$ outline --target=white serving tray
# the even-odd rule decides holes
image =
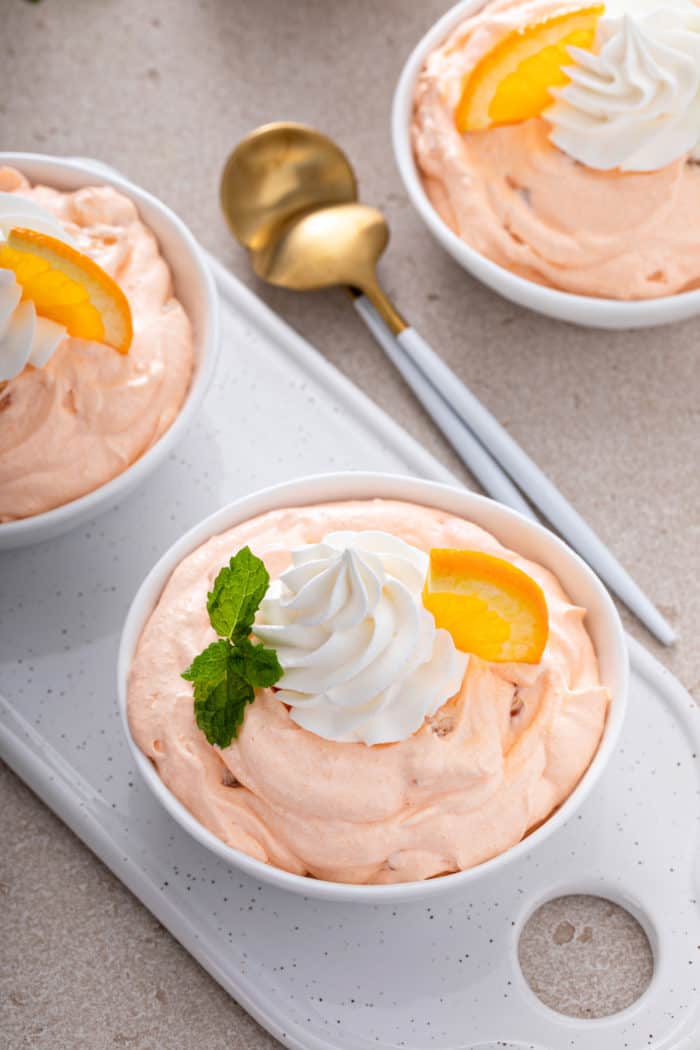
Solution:
[[[450,481],[450,474],[213,260],[224,307],[224,350],[217,377],[196,425],[147,488],[93,523],[50,543],[0,556],[0,689],[0,754],[236,999],[281,1042],[298,1050],[513,1048],[544,1050],[692,1050],[699,1046],[700,925],[698,855],[700,715],[688,693],[644,650],[632,643],[633,675],[631,707],[617,759],[578,818],[528,858],[494,878],[486,889],[469,887],[439,904],[375,907],[319,904],[257,884],[213,857],[175,825],[135,774],[121,730],[116,703],[115,666],[119,630],[129,602],[145,573],[175,538],[211,511],[244,493],[301,474],[343,469],[381,469]],[[604,1021],[576,1021],[559,1016],[542,1005],[525,984],[515,955],[520,928],[535,908],[545,900],[569,892],[594,892],[620,902],[642,920],[656,954],[655,979],[641,1000],[627,1011]]]

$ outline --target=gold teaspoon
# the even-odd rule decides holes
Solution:
[[[277,286],[304,292],[340,285],[363,291],[395,335],[408,326],[381,288],[376,275],[376,265],[390,238],[385,219],[378,210],[357,203],[357,181],[346,155],[329,138],[314,129],[295,123],[274,123],[256,129],[239,143],[226,163],[221,180],[220,198],[223,211],[234,236],[250,251],[253,268],[260,277]]]

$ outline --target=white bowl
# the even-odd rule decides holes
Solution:
[[[63,190],[72,190],[96,184],[110,184],[134,201],[144,222],[154,232],[173,275],[175,291],[193,325],[196,362],[190,389],[175,421],[153,446],[123,472],[88,494],[47,512],[0,525],[0,551],[24,546],[55,537],[110,508],[145,480],[168,455],[180,439],[199,407],[215,368],[219,345],[219,308],[215,284],[199,246],[183,222],[168,208],[154,197],[101,165],[93,168],[89,161],[73,160],[28,153],[0,152],[0,164],[16,167],[33,182],[39,182]]]
[[[519,276],[491,261],[466,244],[442,219],[427,196],[415,162],[410,133],[415,91],[419,75],[429,54],[442,44],[461,20],[484,6],[484,0],[463,0],[448,11],[426,34],[409,57],[400,77],[394,98],[392,118],[392,134],[394,153],[402,179],[411,201],[435,238],[470,274],[507,299],[549,317],[583,326],[615,330],[654,327],[700,315],[700,289],[657,299],[641,301],[625,301],[598,298],[568,293],[541,285]]]
[[[254,493],[217,512],[189,531],[160,560],[142,584],[131,605],[122,634],[118,659],[118,694],[122,720],[135,763],[153,792],[170,814],[190,835],[228,863],[240,868],[259,881],[314,898],[375,904],[433,897],[484,879],[539,846],[579,809],[592,790],[614,753],[626,710],[629,670],[625,637],[618,613],[605,588],[583,561],[550,532],[497,503],[461,488],[392,475],[351,473],[307,477]],[[612,701],[602,741],[592,763],[573,793],[544,824],[515,847],[475,868],[421,882],[370,886],[328,882],[291,874],[254,859],[224,843],[195,819],[161,780],[155,768],[132,739],[127,716],[128,675],[141,633],[175,567],[190,553],[213,536],[255,516],[277,508],[351,499],[369,499],[378,497],[405,500],[438,508],[478,523],[509,547],[549,568],[557,575],[574,602],[588,610],[586,623],[598,655],[602,681],[610,690]]]

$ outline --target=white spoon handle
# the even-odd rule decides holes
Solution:
[[[461,419],[559,533],[590,565],[601,578],[664,645],[672,645],[676,639],[675,631],[591,528],[495,418],[414,329],[408,328],[397,337],[397,342],[410,360],[429,381],[454,412]]]
[[[457,452],[462,460],[487,493],[495,499],[531,518],[535,517],[530,506],[510,479],[410,359],[402,350],[394,335],[384,323],[368,300],[363,296],[354,300],[356,309],[380,345],[434,421]]]

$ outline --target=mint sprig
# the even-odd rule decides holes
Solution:
[[[253,555],[247,545],[231,559],[228,566],[221,569],[215,581],[213,589],[208,595],[207,606],[211,623],[218,635],[236,641],[250,633],[256,613],[269,586],[269,575],[262,560]]]
[[[210,621],[219,638],[195,658],[182,677],[193,683],[195,720],[210,744],[226,747],[237,737],[243,722],[246,706],[255,699],[254,689],[273,686],[284,675],[275,650],[252,642],[250,636],[256,614],[269,586],[269,575],[262,561],[246,546],[230,559],[229,565],[222,567],[206,600]]]

